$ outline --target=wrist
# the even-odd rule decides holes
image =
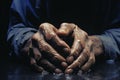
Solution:
[[[93,45],[93,53],[96,55],[94,56],[102,55],[104,52],[103,44],[100,38],[95,35],[91,36],[89,36],[89,38],[92,42],[93,43],[92,47]]]

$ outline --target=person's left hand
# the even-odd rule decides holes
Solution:
[[[58,32],[58,34],[63,36],[67,36],[71,33],[72,33],[72,37],[74,38],[73,44],[72,46],[70,55],[67,58],[67,62],[70,64],[65,71],[65,73],[69,74],[73,72],[74,72],[75,69],[78,68],[84,71],[87,71],[91,66],[92,65],[95,63],[95,59],[97,55],[99,55],[103,53],[103,46],[101,40],[96,36],[88,36],[88,34],[77,26],[78,25],[67,23],[63,23],[65,24],[62,24]]]
[[[76,67],[77,68],[78,68],[82,70],[82,71],[86,71],[95,63],[96,57],[97,56],[98,56],[103,53],[103,46],[101,41],[98,37],[94,36],[89,36],[87,42],[86,40],[85,46],[81,53],[79,55],[77,59],[70,65],[69,65],[65,71],[65,73],[72,73]]]

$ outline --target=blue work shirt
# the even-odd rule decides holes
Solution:
[[[48,22],[56,26],[59,26],[61,23],[66,22],[71,22],[76,24],[90,35],[97,35],[101,40],[103,44],[105,52],[105,56],[110,59],[114,59],[119,55],[120,55],[120,13],[120,0],[76,0],[75,1],[71,0],[13,0],[10,10],[10,16],[9,25],[8,34],[7,38],[12,47],[12,53],[13,53],[19,56],[20,52],[20,50],[28,39],[36,32],[37,32],[38,28],[39,25],[44,22]]]

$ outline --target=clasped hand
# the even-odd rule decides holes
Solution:
[[[62,23],[59,29],[58,29],[51,24],[47,23],[44,23],[40,25],[38,31],[27,41],[25,45],[21,51],[29,58],[29,62],[33,68],[37,71],[42,72],[43,70],[47,70],[48,72],[63,73],[61,72],[69,74],[75,72],[76,69],[80,69],[83,71],[87,71],[95,62],[95,57],[103,53],[103,46],[101,40],[96,36],[88,36],[88,34],[77,26],[77,25],[70,23]],[[69,42],[67,38],[74,41],[71,43],[66,43]],[[70,45],[71,44],[73,45]]]

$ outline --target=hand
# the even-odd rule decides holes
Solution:
[[[103,52],[103,46],[101,40],[96,36],[88,36],[88,39],[86,41],[85,46],[81,53],[79,55],[77,59],[70,65],[69,65],[65,71],[65,73],[69,73],[69,74],[73,72],[75,68],[76,69],[77,68],[83,70],[81,71],[86,72],[95,62],[95,60],[96,56],[101,55]]]
[[[63,71],[60,69],[59,69],[58,65],[63,67],[67,67],[66,59],[57,52],[50,44],[54,44],[55,46],[62,47],[62,51],[63,50],[66,52],[64,53],[69,53],[70,49],[70,48],[63,40],[58,37],[56,33],[57,33],[57,29],[52,25],[48,23],[44,23],[40,25],[39,28],[38,32],[36,32],[26,44],[22,50],[22,53],[23,51],[25,55],[26,53],[30,60],[30,63],[34,68],[35,69],[40,72],[41,72],[45,69],[49,71],[50,72],[54,72],[59,73]],[[57,68],[56,66],[57,64]]]
[[[77,25],[70,23],[63,23],[58,31],[58,35],[67,36],[71,34],[72,34],[72,36],[74,39],[70,54],[67,58],[67,62],[70,64],[65,71],[65,73],[71,73],[77,68],[81,68],[81,70],[86,71],[91,67],[91,65],[95,63],[95,58],[98,54],[99,55],[103,53],[103,46],[101,40],[96,36],[88,36],[88,34],[77,26]]]
[[[67,58],[67,62],[70,64],[77,58],[84,48],[85,46],[85,44],[88,39],[88,35],[85,31],[81,30],[78,26],[72,23],[63,23],[58,31],[58,35],[68,37],[66,36],[71,35],[69,37],[73,36],[71,37],[74,39],[73,44],[71,48],[71,50],[70,54]]]

